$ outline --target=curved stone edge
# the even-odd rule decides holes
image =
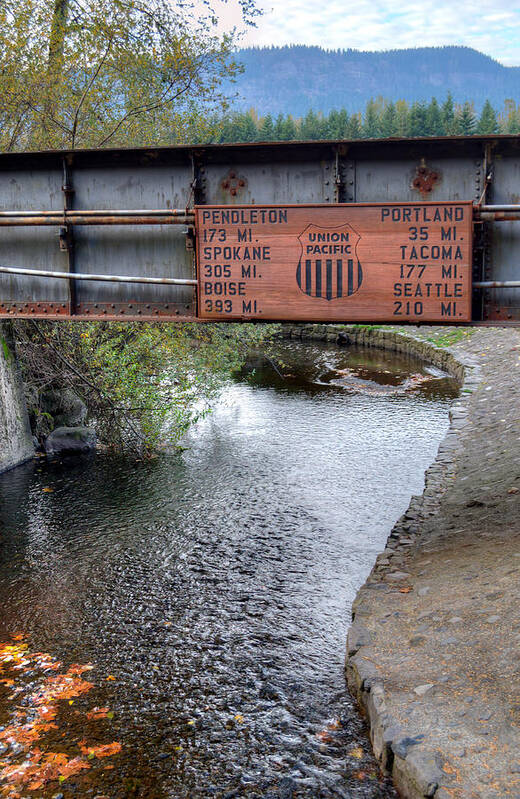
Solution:
[[[465,353],[454,352],[454,348],[442,348],[421,338],[420,328],[411,328],[406,331],[372,327],[336,325],[300,325],[283,330],[283,336],[292,339],[310,340],[365,346],[420,357],[446,372],[457,380],[461,387],[461,398],[453,404],[449,414],[450,425],[434,460],[425,473],[425,482],[422,496],[412,496],[409,506],[391,530],[385,550],[377,559],[365,583],[358,591],[352,606],[352,623],[348,632],[345,669],[349,689],[368,721],[370,738],[375,755],[385,773],[391,774],[395,786],[403,799],[450,799],[439,785],[441,777],[437,753],[415,740],[411,740],[387,708],[383,679],[372,661],[370,647],[372,635],[362,619],[369,612],[364,606],[367,594],[381,585],[377,574],[387,561],[386,555],[409,549],[410,544],[420,531],[421,522],[438,512],[442,497],[455,473],[456,454],[460,447],[459,433],[467,422],[467,399],[481,383],[481,371],[477,361]]]

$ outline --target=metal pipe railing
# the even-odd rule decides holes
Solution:
[[[196,286],[198,281],[194,279],[174,278],[169,278],[111,275],[104,275],[84,273],[54,272],[54,271],[26,269],[15,267],[10,267],[0,266],[0,273],[7,274],[21,275],[28,277],[40,277],[55,278],[73,280],[88,280],[108,282],[171,285]]]
[[[190,225],[194,224],[195,216],[192,212],[182,209],[127,209],[125,210],[74,210],[52,211],[0,211],[0,226],[58,226],[67,224],[76,225],[110,225],[171,224]]]
[[[520,211],[519,213],[495,211],[497,212],[484,212],[479,215],[479,219],[483,221],[516,221],[520,220]]]
[[[520,204],[485,204],[475,207],[482,212],[520,212]]]
[[[509,281],[476,281],[472,283],[472,288],[480,288],[484,289],[491,288],[520,288],[520,280],[511,280]]]

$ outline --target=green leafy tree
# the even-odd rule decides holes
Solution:
[[[227,100],[219,88],[224,80],[233,79],[240,69],[233,52],[235,38],[233,33],[219,34],[217,26],[220,0],[207,0],[198,10],[179,0],[28,0],[3,0],[0,9],[0,148],[4,150],[34,148],[166,143],[179,136],[187,114],[197,115],[201,136],[208,134],[207,123],[213,110],[226,108]],[[252,0],[241,2],[245,22],[251,22],[255,12]]]
[[[251,348],[263,343],[276,330],[276,326],[231,325],[114,323],[38,323],[31,321],[15,324],[25,383],[34,397],[42,390],[70,388],[84,400],[89,410],[89,424],[94,425],[102,442],[118,448],[149,452],[166,443],[175,446],[191,424],[205,414],[233,372],[240,368]]]

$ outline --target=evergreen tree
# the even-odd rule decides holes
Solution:
[[[320,120],[311,108],[301,123],[301,138],[308,140],[316,140],[321,138],[321,131]]]
[[[397,120],[397,112],[394,103],[390,102],[386,106],[382,114],[381,121],[381,136],[386,138],[390,137],[394,137],[399,134]]]
[[[286,141],[290,140],[294,140],[298,138],[298,131],[294,120],[292,116],[288,115],[283,124],[282,129],[282,140]]]
[[[283,114],[279,113],[277,117],[274,127],[274,141],[282,141],[284,134],[284,119]]]
[[[409,121],[409,109],[405,100],[396,101],[396,122],[397,134],[400,138],[408,135]]]
[[[434,136],[439,136],[444,135],[444,129],[442,113],[436,98],[432,98],[426,112],[426,128],[425,135]]]
[[[250,112],[243,115],[243,120],[241,124],[241,128],[243,132],[240,140],[245,142],[249,142],[254,141],[258,139],[258,132],[256,123],[252,116]]]
[[[379,111],[377,103],[372,99],[367,104],[365,111],[362,133],[364,138],[377,138],[380,134],[380,128]]]
[[[472,104],[470,102],[466,101],[460,111],[456,116],[456,130],[458,134],[467,136],[475,133],[476,127],[476,120]]]
[[[455,123],[455,116],[453,100],[451,93],[449,93],[441,109],[443,126],[445,135],[452,135],[455,131],[456,126]]]
[[[498,132],[498,122],[496,113],[489,100],[486,100],[482,110],[477,129],[480,134],[493,134]]]
[[[361,117],[359,113],[353,114],[350,117],[347,130],[349,139],[360,139],[362,136],[362,130]]]
[[[342,139],[347,137],[348,123],[349,119],[347,111],[343,108],[338,114],[337,125],[337,134],[336,138]]]
[[[341,137],[341,135],[339,132],[339,114],[336,110],[332,110],[329,114],[328,118],[325,121],[325,134],[326,134],[325,138],[330,139],[337,139]]]
[[[409,115],[408,126],[408,135],[412,137],[419,137],[427,135],[427,112],[423,103],[418,102],[414,102],[411,107]]]
[[[272,116],[269,114],[262,118],[258,127],[258,135],[260,141],[272,141],[274,138],[274,126]]]
[[[512,99],[507,99],[504,104],[504,113],[501,120],[501,130],[503,133],[516,134],[520,131],[520,127],[519,110],[514,100]]]

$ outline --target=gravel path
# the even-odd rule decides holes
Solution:
[[[369,716],[375,753],[393,776],[402,796],[442,799],[503,799],[520,795],[520,330],[481,328],[465,335],[446,351],[466,365],[466,382],[452,412],[452,425],[434,464],[427,473],[424,496],[414,497],[407,512],[396,525],[369,578],[358,594],[348,641],[347,672],[350,686]],[[420,328],[409,332],[421,338],[437,338],[446,344],[446,330]]]

